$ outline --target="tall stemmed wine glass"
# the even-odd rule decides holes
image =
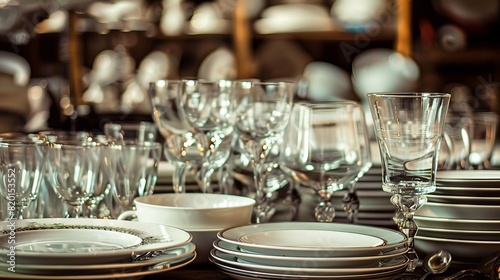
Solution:
[[[363,106],[357,102],[347,101],[335,101],[338,102],[345,102],[349,106],[353,106],[351,111],[353,119],[353,124],[356,130],[355,130],[358,135],[357,140],[359,144],[361,155],[360,159],[362,167],[360,171],[357,175],[351,182],[347,183],[347,191],[342,199],[344,211],[347,213],[347,220],[351,223],[355,223],[357,219],[357,216],[360,205],[360,203],[355,186],[358,181],[372,166],[370,145],[369,138]]]
[[[194,140],[193,145],[197,147],[199,158],[194,158],[191,160],[199,166],[199,170],[197,176],[201,188],[203,192],[213,192],[211,185],[212,173],[226,163],[231,153],[232,142],[233,136],[234,112],[232,100],[232,82],[228,80],[221,80],[217,82],[213,82],[198,80],[183,80],[179,93],[180,108],[183,112],[193,134]]]
[[[266,159],[274,145],[276,137],[281,136],[289,120],[295,86],[294,83],[287,82],[234,81],[233,91],[234,97],[232,100],[236,107],[236,120],[234,125],[241,151],[252,161],[255,186],[255,198],[254,215],[256,223],[267,222],[270,216],[268,214],[269,208],[266,201],[266,181],[265,177],[266,173]]]
[[[319,201],[315,209],[316,220],[320,222],[332,222],[335,216],[335,210],[330,201],[333,193],[342,189],[356,177],[364,167],[362,160],[363,156],[359,139],[360,133],[356,132],[358,128],[352,112],[356,107],[349,103],[338,102],[313,103],[307,102],[299,102],[294,105],[288,126],[285,131],[282,149],[280,155],[280,167],[296,181],[305,186],[313,188],[319,196]]]
[[[149,90],[149,95],[151,103],[153,119],[160,133],[165,140],[163,147],[164,154],[168,161],[172,163],[175,168],[172,181],[174,193],[182,193],[186,192],[185,185],[186,172],[193,159],[200,154],[195,144],[196,140],[182,109],[180,108],[179,93],[182,84],[182,80],[159,80],[150,83]]]
[[[410,260],[407,271],[413,272],[418,261],[418,257],[414,249],[414,238],[417,232],[418,228],[413,218],[415,212],[427,201],[426,194],[436,191],[436,173],[438,165],[439,150],[451,94],[445,93],[369,93],[368,98],[381,157],[382,173],[382,186],[383,190],[392,194],[391,201],[398,209],[395,215],[394,219],[401,232],[407,236],[409,250],[407,254]]]

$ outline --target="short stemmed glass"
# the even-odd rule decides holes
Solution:
[[[236,110],[236,119],[234,127],[238,138],[237,144],[241,145],[240,149],[253,164],[253,171],[255,186],[255,196],[254,217],[256,223],[267,222],[269,218],[268,211],[271,210],[267,205],[265,188],[266,184],[265,177],[266,159],[274,145],[276,137],[282,134],[288,122],[290,115],[295,87],[294,83],[286,82],[237,81],[233,83],[233,94],[232,102],[234,102]]]
[[[233,126],[235,118],[232,100],[232,82],[227,80],[221,80],[217,82],[213,82],[198,80],[183,80],[179,93],[179,105],[193,133],[194,141],[193,145],[197,147],[199,158],[193,158],[192,163],[196,164],[200,167],[197,176],[201,188],[203,192],[213,192],[211,185],[212,174],[226,163],[231,153],[233,134]]]
[[[296,181],[315,190],[320,198],[315,210],[315,219],[320,222],[332,222],[335,216],[335,210],[331,202],[332,193],[344,189],[345,185],[353,181],[364,167],[362,162],[363,156],[360,146],[359,135],[352,112],[353,108],[352,104],[338,102],[313,103],[299,102],[294,105],[288,126],[285,131],[282,149],[280,155],[280,167]]]
[[[29,141],[25,142],[15,141],[10,141],[6,142],[2,141],[0,145],[0,194],[7,204],[8,213],[5,216],[9,219],[22,219],[24,210],[36,199],[43,179],[44,168],[46,163],[46,146],[41,142],[35,142]]]
[[[347,220],[351,223],[355,223],[357,219],[357,215],[360,205],[360,203],[355,186],[358,181],[372,166],[370,145],[364,110],[363,106],[357,102],[345,101],[335,101],[338,102],[345,102],[347,106],[352,106],[352,110],[348,110],[352,113],[353,121],[358,137],[354,138],[359,141],[359,145],[361,154],[361,159],[360,159],[362,167],[358,174],[351,182],[347,184],[347,191],[342,199],[344,211],[347,213]]]
[[[413,272],[418,262],[418,257],[414,249],[414,238],[417,233],[418,228],[413,218],[415,212],[427,201],[426,194],[436,191],[436,173],[438,165],[439,149],[443,133],[444,125],[451,95],[447,93],[369,93],[368,98],[381,157],[382,173],[382,186],[383,190],[392,194],[391,201],[398,209],[395,215],[394,219],[400,231],[406,235],[409,249],[407,255],[410,261],[406,271]]]
[[[84,216],[83,207],[89,199],[104,195],[109,187],[103,176],[102,170],[109,169],[101,166],[105,152],[109,152],[104,146],[92,141],[56,141],[48,144],[47,165],[47,175],[50,183],[54,190],[69,206],[68,217],[75,218]]]

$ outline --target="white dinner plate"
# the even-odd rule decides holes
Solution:
[[[361,256],[376,255],[382,252],[396,248],[402,248],[406,246],[406,237],[400,232],[393,230],[362,225],[308,222],[280,222],[276,223],[255,224],[231,228],[220,231],[217,235],[218,238],[229,243],[235,244],[245,251],[274,255],[301,256],[332,257]]]
[[[49,275],[87,275],[112,273],[121,273],[137,271],[144,267],[153,265],[164,262],[172,261],[185,258],[194,252],[196,247],[193,243],[189,242],[187,244],[164,250],[160,254],[148,258],[144,260],[139,260],[131,262],[121,262],[105,264],[85,265],[48,265],[26,264],[18,265],[15,269],[17,273],[26,274]],[[10,266],[8,263],[1,262],[0,265],[0,271],[7,271]]]
[[[414,215],[414,219],[418,226],[421,227],[438,228],[456,230],[483,230],[500,231],[500,220],[486,220],[476,219],[472,220],[468,219],[454,219],[434,217],[427,217],[418,215]]]
[[[364,267],[375,267],[382,261],[402,255],[406,253],[407,249],[401,249],[387,252],[383,254],[375,256],[349,257],[300,257],[278,256],[250,253],[240,251],[238,246],[221,240],[215,240],[213,246],[216,250],[231,255],[240,260],[257,264],[266,265],[288,267],[307,267],[330,268]]]
[[[394,275],[398,274],[403,271],[405,267],[398,269],[384,272],[361,274],[355,273],[347,275],[310,275],[303,273],[297,275],[286,273],[273,273],[250,270],[243,269],[226,264],[217,262],[218,261],[210,257],[210,261],[213,263],[224,273],[235,279],[247,280],[266,279],[287,279],[291,280],[308,279],[324,279],[347,280],[374,280],[372,279],[385,280],[394,279]]]
[[[218,263],[223,263],[238,268],[260,272],[273,273],[278,273],[276,274],[285,273],[291,275],[300,275],[304,274],[317,276],[334,275],[339,275],[364,274],[390,271],[402,268],[406,266],[408,262],[408,258],[405,256],[396,257],[385,262],[381,262],[378,266],[374,267],[338,268],[320,268],[308,266],[306,267],[286,267],[266,265],[262,265],[244,261],[237,259],[235,260],[234,256],[219,251],[214,248],[210,253],[210,258],[214,260]]]
[[[497,196],[461,196],[451,195],[427,194],[426,196],[429,202],[443,203],[460,204],[464,204],[487,205],[500,205],[500,191]]]
[[[140,245],[143,239],[135,235],[123,232],[100,229],[63,229],[47,229],[24,231],[16,232],[14,237],[16,252],[52,253],[65,254],[82,253],[102,251],[110,251],[128,248]],[[9,250],[10,244],[9,245],[10,234],[0,235],[0,249]]]
[[[46,275],[28,274],[6,271],[0,271],[0,279],[21,280],[108,280],[112,279],[129,280],[140,279],[146,276],[156,274],[164,273],[184,266],[192,262],[196,257],[196,252],[191,253],[182,258],[170,261],[162,262],[143,268],[139,271],[127,272],[110,272],[102,274],[86,275]]]
[[[454,204],[440,203],[428,202],[415,212],[415,215],[421,216],[432,217],[448,218],[457,219],[469,219],[473,220],[477,219],[492,220],[500,218],[500,205],[484,205],[462,204]]]
[[[479,230],[454,230],[438,228],[419,227],[418,231],[418,235],[428,237],[439,238],[456,239],[478,241],[500,241],[500,231]]]
[[[436,173],[436,185],[457,186],[469,186],[473,185],[492,186],[498,186],[500,182],[500,170],[441,170]]]
[[[17,233],[26,232],[37,232],[41,230],[63,231],[69,229],[77,229],[82,231],[89,230],[106,230],[134,235],[142,239],[142,242],[136,246],[121,249],[111,250],[99,250],[83,252],[72,252],[62,253],[60,249],[56,252],[46,252],[16,251],[16,264],[22,264],[81,265],[109,263],[129,260],[136,254],[176,247],[183,245],[191,241],[192,236],[185,231],[174,227],[164,225],[127,221],[96,219],[89,219],[81,218],[75,219],[51,218],[49,219],[27,219],[15,221],[14,226],[8,221],[0,222],[0,235],[12,235],[15,237]],[[0,260],[3,262],[8,261],[10,248],[0,248]],[[79,237],[75,235],[75,242],[77,242]]]
[[[477,241],[453,239],[438,238],[419,236],[417,232],[415,239],[415,249],[422,255],[426,255],[439,248],[440,249],[446,250],[451,253],[454,261],[460,261],[474,263],[493,253],[500,251],[500,241]]]

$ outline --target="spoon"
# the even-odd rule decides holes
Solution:
[[[443,273],[450,267],[452,260],[452,256],[448,251],[442,250],[435,250],[429,254],[425,257],[422,264],[423,268],[426,272],[419,280],[425,280],[430,274],[434,275]]]
[[[500,280],[500,252],[496,252],[486,257],[477,265],[477,269],[468,269],[460,271],[442,280],[454,280],[461,279],[466,276],[473,276],[477,278],[479,277],[484,278],[484,277],[491,280]]]

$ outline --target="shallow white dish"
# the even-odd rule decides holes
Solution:
[[[308,279],[325,279],[348,280],[368,280],[366,279],[390,280],[394,279],[394,275],[399,274],[404,268],[384,272],[360,274],[354,272],[348,275],[309,275],[305,273],[296,274],[284,273],[273,273],[250,270],[243,269],[229,265],[229,264],[217,262],[218,261],[212,258],[209,260],[212,262],[224,273],[235,279],[247,280],[266,279],[287,279],[291,280]]]
[[[194,252],[196,247],[193,243],[189,242],[189,243],[163,251],[159,255],[151,257],[145,260],[139,260],[132,262],[121,262],[105,264],[85,265],[48,265],[26,264],[18,265],[15,269],[17,273],[26,274],[49,275],[87,275],[104,274],[112,272],[116,273],[121,272],[131,272],[139,270],[144,267],[153,265],[164,262],[173,261],[180,259],[184,259],[186,256],[190,256]],[[10,266],[10,264],[1,262],[0,265],[0,270],[7,271]]]
[[[448,195],[442,194],[444,195],[434,194],[427,194],[426,196],[429,202],[443,203],[460,204],[464,204],[487,205],[500,205],[500,196],[463,196]],[[500,195],[500,191],[499,194]]]
[[[142,243],[142,239],[135,235],[117,231],[98,229],[66,229],[47,229],[16,232],[14,240],[16,251],[32,252],[37,253],[53,253],[64,254],[87,253],[118,250],[137,246]],[[9,244],[10,234],[0,235],[0,248],[8,250],[10,246]]]
[[[433,217],[428,217],[417,215],[415,215],[414,218],[418,226],[421,227],[438,228],[456,230],[492,230],[490,231],[500,230],[500,220],[484,220],[476,219],[472,220],[468,219],[456,219]]]
[[[81,218],[77,219],[52,218],[48,219],[32,219],[16,220],[14,229],[10,227],[10,222],[0,222],[0,234],[10,235],[12,231],[16,233],[21,232],[36,232],[43,229],[58,230],[64,230],[69,228],[83,230],[109,230],[118,232],[122,232],[134,235],[142,239],[141,245],[121,249],[90,252],[83,252],[63,254],[56,252],[40,252],[16,251],[16,264],[52,264],[65,265],[76,264],[80,265],[91,264],[99,264],[130,260],[133,255],[151,251],[166,249],[181,246],[191,241],[192,236],[183,230],[165,225],[126,221]],[[6,248],[0,248],[0,261],[7,261],[8,257],[7,254],[10,250]]]
[[[415,215],[421,216],[432,217],[448,218],[457,219],[467,219],[492,220],[500,218],[500,205],[483,205],[461,204],[452,204],[440,203],[428,202],[415,212]]]
[[[458,239],[466,241],[466,240],[479,241],[500,241],[500,231],[494,231],[475,229],[477,230],[454,230],[437,228],[419,227],[418,231],[418,235],[421,236],[437,238]]]
[[[23,280],[96,280],[125,279],[140,279],[146,276],[156,274],[164,273],[187,265],[193,261],[196,257],[196,252],[189,254],[182,258],[170,261],[160,262],[150,266],[145,267],[138,271],[128,272],[116,272],[108,271],[108,273],[88,275],[61,275],[57,274],[53,275],[45,275],[14,273],[7,271],[0,271],[0,279]]]
[[[467,186],[476,185],[480,184],[484,186],[494,185],[498,186],[500,182],[500,170],[443,170],[436,173],[436,184],[439,185]]]
[[[210,253],[210,258],[219,263],[224,263],[237,268],[270,273],[286,273],[292,275],[300,275],[304,273],[311,276],[338,275],[349,275],[355,273],[359,274],[383,272],[402,268],[406,266],[408,262],[408,258],[404,256],[397,257],[386,262],[381,262],[379,266],[374,267],[338,268],[320,268],[308,266],[309,267],[283,267],[279,266],[263,265],[242,261],[238,259],[235,260],[234,256],[213,249]]]
[[[368,226],[345,224],[306,222],[281,222],[277,223],[256,224],[225,229],[219,232],[217,236],[220,240],[237,245],[244,251],[260,253],[271,255],[331,257],[336,256],[361,256],[376,255],[383,251],[389,250],[395,248],[405,247],[406,237],[399,232],[393,230]],[[346,237],[341,240],[331,239],[340,236],[336,234]],[[296,234],[300,232],[301,236],[297,237],[292,237],[290,233]],[[300,239],[303,239],[302,244],[298,243]],[[264,243],[250,243],[255,241]],[[318,237],[322,239],[314,239]]]
[[[493,253],[500,251],[500,241],[481,241],[461,240],[455,239],[437,238],[421,236],[417,235],[415,238],[415,248],[421,255],[425,255],[437,249],[437,248],[449,251],[452,255],[454,261],[476,262]]]
[[[250,253],[240,251],[238,246],[230,243],[225,242],[217,239],[213,244],[214,248],[219,251],[233,256],[244,261],[264,265],[288,267],[307,267],[330,268],[364,267],[373,267],[378,266],[379,262],[405,254],[407,250],[397,250],[385,252],[384,254],[375,256],[351,257],[300,257],[278,256]]]

